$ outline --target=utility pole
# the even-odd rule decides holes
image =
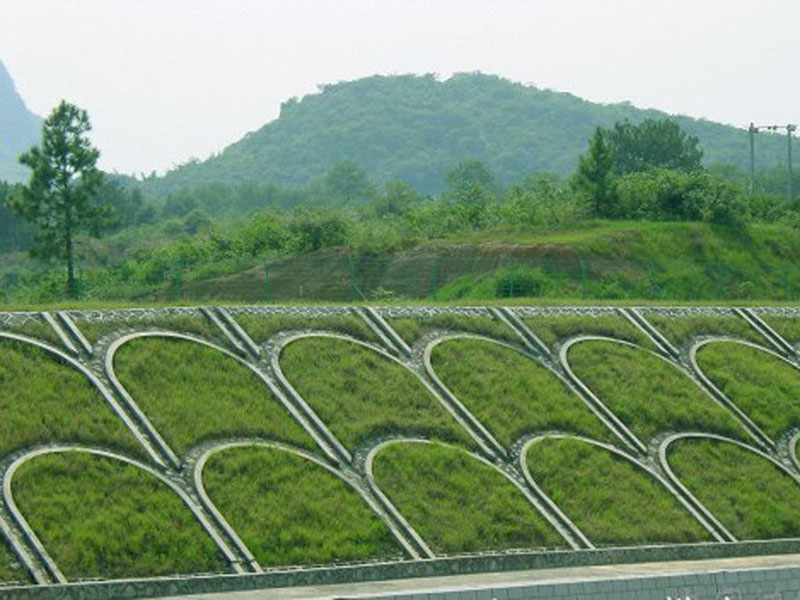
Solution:
[[[755,168],[754,165],[755,161],[754,154],[754,134],[759,132],[760,129],[776,132],[780,129],[786,129],[787,133],[787,202],[791,203],[793,198],[792,181],[793,170],[792,163],[792,134],[797,128],[797,124],[777,125],[766,125],[756,126],[751,122],[749,129],[750,153],[750,193],[752,196],[754,189]]]
[[[754,140],[754,135],[758,132],[758,128],[751,122],[748,130],[749,134],[750,162],[750,176],[749,195],[753,197],[755,182],[755,163]]]
[[[789,124],[786,126],[787,132],[787,198],[789,203],[791,203],[793,199],[792,184],[793,171],[792,162],[792,133],[796,130],[797,126],[793,124]]]

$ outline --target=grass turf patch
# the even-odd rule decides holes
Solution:
[[[33,338],[39,341],[46,342],[60,349],[62,344],[60,339],[53,329],[38,315],[26,319],[24,322],[13,324],[8,324],[4,326],[0,326],[0,331],[5,331],[22,335]]]
[[[295,340],[284,348],[280,359],[281,367],[286,377],[347,449],[353,449],[360,443],[370,438],[390,434],[416,435],[473,444],[467,434],[458,423],[423,385],[416,376],[401,365],[365,347],[345,340],[322,337],[312,337]]]
[[[680,439],[671,444],[667,459],[672,470],[685,486],[739,539],[770,539],[796,537],[800,536],[800,485],[772,463],[760,456],[733,444],[720,440],[696,439]]]
[[[532,444],[527,453],[527,464],[531,476],[550,497],[595,544],[616,545],[626,544],[631,545],[659,543],[686,543],[711,540],[711,536],[661,483],[625,459],[607,450],[579,440],[559,438],[546,438]]]
[[[771,327],[782,337],[789,343],[794,346],[800,345],[800,317],[770,315],[765,313],[757,313],[760,318]]]
[[[758,332],[743,319],[737,316],[705,315],[692,315],[675,317],[651,313],[644,313],[644,317],[661,333],[671,342],[678,347],[687,347],[699,336],[727,336],[742,339],[763,345],[766,341]]]
[[[53,355],[32,345],[5,339],[0,339],[0,443],[0,457],[13,450],[40,443],[72,442],[109,447],[141,457],[145,456],[144,450],[134,436],[85,376]]]
[[[555,547],[565,546],[564,540],[544,519],[517,488],[498,471],[460,450],[451,447],[413,442],[392,444],[378,453],[372,466],[376,483],[413,527],[436,553],[455,553],[518,548]]]
[[[14,497],[20,509],[62,571],[70,579],[95,577],[114,578],[227,571],[227,567],[215,544],[176,494],[154,476],[135,467],[107,458],[81,453],[70,453],[37,457],[20,467],[12,481]]]
[[[250,447],[230,449],[213,455],[204,468],[204,485],[211,498],[263,566],[312,564],[402,557],[402,550],[386,525],[373,513],[359,494],[324,468],[302,457],[273,448]]]
[[[5,538],[0,535],[0,584],[27,583],[31,582],[30,576],[22,565],[20,565],[16,556],[12,551]]]
[[[800,372],[784,361],[764,351],[732,342],[706,344],[697,354],[697,361],[703,371],[719,389],[753,420],[766,434],[775,439],[790,428],[800,426]]]
[[[88,320],[77,315],[71,314],[77,327],[91,344],[97,343],[100,338],[108,336],[119,337],[122,333],[132,329],[144,331],[149,330],[163,330],[196,336],[211,342],[215,342],[224,346],[229,342],[224,334],[204,316],[200,315],[194,316],[182,314],[166,314],[154,316],[148,314],[141,317],[132,317],[125,319],[103,320]]]
[[[581,335],[598,335],[628,341],[647,348],[654,349],[652,343],[647,336],[622,316],[611,314],[593,315],[547,315],[525,318],[524,321],[537,336],[549,347],[555,352],[560,344],[570,337]]]
[[[469,333],[487,336],[498,340],[520,345],[521,341],[520,337],[507,325],[501,321],[487,316],[467,316],[455,314],[439,314],[428,317],[402,318],[391,318],[386,320],[403,339],[407,343],[411,345],[427,334],[438,331],[445,332]]]
[[[113,361],[118,378],[171,447],[180,455],[204,440],[236,437],[259,436],[315,449],[313,441],[273,395],[267,386],[249,368],[216,350],[191,341],[165,338],[149,337],[134,339],[120,347]]]
[[[431,363],[438,377],[490,431],[500,443],[507,447],[526,433],[537,431],[556,430],[575,433],[603,440],[616,439],[602,423],[559,378],[531,359],[512,349],[490,342],[471,339],[453,339],[437,345],[431,354]]]
[[[264,343],[272,336],[280,332],[310,330],[331,332],[345,334],[361,340],[381,344],[380,340],[374,332],[362,319],[352,314],[330,315],[315,317],[309,317],[298,315],[283,314],[267,315],[237,314],[233,317],[256,343]]]
[[[747,439],[743,426],[729,413],[715,402],[691,379],[665,361],[646,351],[614,342],[585,341],[571,347],[567,358],[572,370],[634,433],[642,442],[647,443],[657,432],[705,431]]]

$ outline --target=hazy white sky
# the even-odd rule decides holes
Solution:
[[[800,122],[800,1],[796,0],[324,0],[0,0],[0,56],[31,110],[45,116],[62,97],[89,110],[103,168],[128,173],[166,170],[192,157],[204,158],[278,116],[281,101],[315,91],[318,84],[349,80],[377,73],[437,73],[446,78],[453,72],[478,70],[604,102],[621,101],[735,124]]]

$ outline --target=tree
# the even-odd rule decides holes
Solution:
[[[703,152],[698,146],[698,138],[687,134],[674,120],[668,118],[658,119],[648,119],[637,125],[632,124],[626,120],[616,123],[613,129],[608,132],[608,139],[615,153],[614,170],[617,174],[623,174],[643,171],[653,168],[676,169],[688,172],[701,171]]]
[[[608,131],[598,126],[589,142],[589,148],[587,153],[579,158],[578,168],[573,181],[575,188],[587,196],[591,204],[592,212],[595,216],[606,217],[612,216],[615,199],[613,188],[613,171],[615,158],[614,151],[608,139],[609,135]]]
[[[34,224],[37,229],[33,254],[45,258],[58,258],[66,262],[67,274],[66,291],[69,298],[77,298],[77,287],[74,274],[74,249],[75,237],[79,232],[97,230],[96,224],[103,212],[103,206],[92,201],[103,180],[102,173],[95,167],[100,152],[92,146],[86,135],[91,129],[87,112],[62,100],[43,123],[41,147],[35,146],[20,156],[19,161],[32,170],[28,186],[21,186],[11,200],[11,206],[16,213]]]

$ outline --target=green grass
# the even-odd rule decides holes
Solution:
[[[634,433],[643,443],[647,443],[656,433],[668,431],[705,431],[747,439],[746,432],[738,421],[703,392],[697,384],[668,363],[649,352],[613,342],[588,341],[571,346],[568,357],[572,370]]]
[[[710,535],[661,483],[628,461],[606,450],[578,440],[548,438],[532,444],[527,453],[527,461],[530,474],[543,490],[572,520],[593,543],[607,545],[634,545],[658,543],[685,543],[711,540]]]
[[[0,586],[4,584],[19,583],[30,583],[30,577],[25,568],[21,565],[5,539],[0,534]]]
[[[27,336],[48,343],[60,349],[62,343],[53,329],[40,317],[36,316],[28,319],[22,323],[13,325],[6,325],[5,327],[0,324],[0,330]]]
[[[565,545],[564,541],[527,500],[521,492],[499,472],[458,449],[419,443],[398,443],[383,449],[375,458],[373,466],[376,483],[435,553],[451,554],[455,553],[518,548],[554,547]]]
[[[0,457],[14,450],[40,443],[72,442],[110,447],[133,455],[144,456],[144,449],[99,393],[80,372],[44,351],[28,344],[0,339]]]
[[[691,492],[739,539],[766,539],[800,537],[800,485],[766,459],[733,444],[714,440],[684,439],[675,441],[670,447],[668,461],[674,473]]]
[[[380,344],[380,340],[376,335],[362,319],[354,315],[330,315],[315,317],[306,317],[298,315],[284,314],[278,314],[265,316],[249,314],[237,314],[233,317],[256,343],[264,343],[272,336],[280,332],[288,331],[309,330],[334,332],[348,335],[361,340]]]
[[[689,346],[698,336],[729,336],[764,345],[766,341],[759,333],[740,317],[732,316],[697,315],[676,317],[645,313],[645,318],[674,345],[681,347]]]
[[[624,318],[618,315],[606,314],[598,316],[588,315],[547,315],[525,318],[524,321],[543,342],[554,351],[568,338],[578,335],[594,335],[610,337],[627,341],[652,349],[653,345],[648,337]]]
[[[766,434],[775,439],[790,428],[800,426],[800,372],[782,360],[761,350],[735,343],[720,342],[704,346],[697,354],[697,361],[702,370],[718,388],[754,421]]]
[[[85,320],[73,315],[73,319],[79,329],[90,343],[94,344],[102,337],[111,335],[115,337],[122,331],[131,329],[144,330],[151,330],[156,329],[192,335],[224,345],[229,341],[220,330],[203,316],[175,315],[165,315],[156,317],[132,318],[124,320],[96,321]]]
[[[466,433],[457,422],[411,372],[388,358],[354,343],[339,339],[320,337],[298,339],[285,347],[280,358],[281,367],[286,377],[336,436],[347,448],[354,449],[358,444],[376,436],[401,433],[471,443]]]
[[[800,344],[800,318],[788,316],[772,316],[761,312],[758,316],[769,325],[790,344],[795,345]]]
[[[552,373],[515,350],[490,342],[468,339],[456,339],[436,345],[431,357],[431,363],[437,375],[442,381],[488,429],[502,445],[508,448],[525,433],[548,430],[557,430],[576,433],[604,440],[614,439],[611,433],[568,387]]]
[[[251,447],[227,450],[213,455],[204,469],[204,485],[212,500],[263,566],[313,564],[402,557],[402,550],[388,528],[369,508],[357,492],[317,464],[293,454],[272,448]]]
[[[259,436],[315,449],[312,440],[272,394],[268,387],[247,367],[213,349],[189,341],[152,337],[134,339],[119,348],[114,360],[117,377],[174,451],[181,455],[193,446],[205,440],[250,436]]]
[[[412,344],[427,334],[436,331],[450,331],[476,334],[515,344],[521,344],[521,339],[514,331],[501,321],[485,316],[466,316],[454,314],[440,314],[436,316],[412,318],[392,318],[386,320],[408,344]]]
[[[13,479],[13,493],[20,509],[62,571],[70,579],[95,577],[112,578],[225,571],[226,565],[213,542],[180,499],[164,484],[148,473],[111,459],[81,453],[41,456],[23,465]]]

